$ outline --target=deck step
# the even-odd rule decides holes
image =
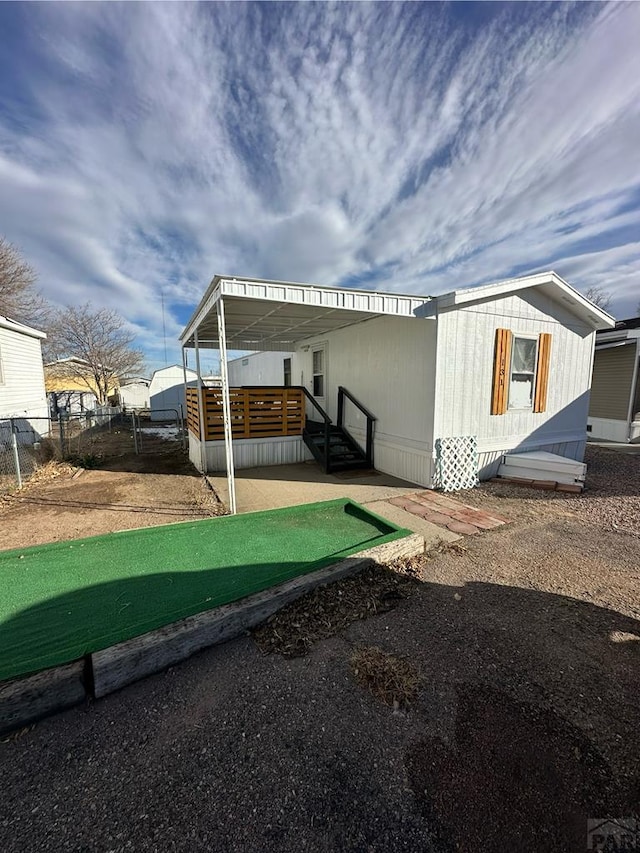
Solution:
[[[303,439],[318,463],[330,471],[372,467],[365,453],[359,446],[341,427],[332,424],[329,429],[328,452],[328,461],[325,456],[325,424],[307,421],[307,426],[303,433]]]

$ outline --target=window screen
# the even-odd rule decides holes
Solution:
[[[509,408],[514,409],[531,408],[533,404],[537,355],[537,340],[531,339],[514,337],[513,341],[510,376],[509,397]]]

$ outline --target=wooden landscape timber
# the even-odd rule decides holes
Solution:
[[[27,725],[53,713],[67,709],[83,702],[87,698],[85,675],[85,660],[81,660],[48,669],[32,675],[0,683],[0,735]]]
[[[233,603],[189,617],[91,655],[95,698],[99,698],[153,673],[160,671],[208,647],[238,636],[265,620],[280,608],[317,587],[354,574],[375,562],[384,564],[398,558],[415,556],[424,552],[424,538],[417,534],[377,546],[346,558],[330,566],[296,578]]]
[[[146,676],[160,671],[208,647],[238,636],[266,619],[280,608],[315,588],[354,574],[374,563],[386,564],[395,559],[419,555],[424,552],[424,538],[416,533],[403,538],[362,551],[325,568],[293,579],[233,603],[180,620],[156,630],[92,654],[83,659],[24,677],[0,683],[0,735],[19,729],[49,715],[69,708],[91,698],[100,698]]]

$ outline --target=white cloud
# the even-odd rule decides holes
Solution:
[[[380,288],[434,292],[508,276],[513,271],[553,267],[583,290],[596,283],[612,291],[619,314],[632,314],[640,297],[637,243],[640,201],[640,58],[636,47],[640,7],[560,4],[494,7],[481,27],[453,19],[451,9],[429,4],[77,4],[27,7],[32,51],[16,69],[28,90],[29,116],[0,114],[0,231],[20,245],[40,271],[44,292],[59,304],[90,299],[120,310],[136,327],[153,360],[162,360],[161,327],[160,288],[167,295],[166,333],[174,337],[214,272],[334,283],[371,277]]]

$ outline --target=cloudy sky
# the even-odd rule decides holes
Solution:
[[[640,4],[423,4],[419,3],[261,4],[0,4],[0,233],[18,245],[39,272],[41,289],[58,305],[86,301],[117,308],[134,326],[151,368],[164,364],[161,297],[164,293],[169,362],[178,358],[176,338],[214,273],[432,294],[551,267],[580,289],[599,285],[614,294],[612,311],[618,318],[634,314],[640,295]]]

